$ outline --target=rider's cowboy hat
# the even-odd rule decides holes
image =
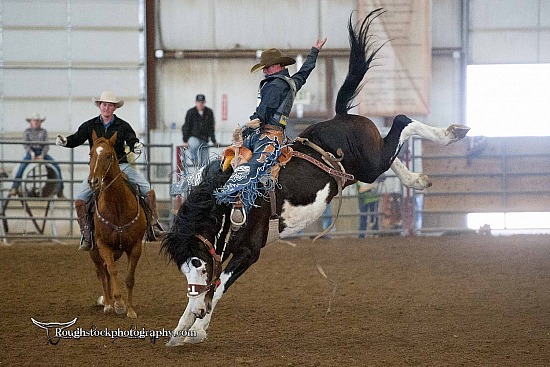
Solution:
[[[253,73],[264,68],[278,64],[284,67],[296,63],[296,61],[294,58],[283,56],[280,50],[272,48],[262,52],[260,62],[251,68],[251,73]]]
[[[101,102],[115,103],[117,109],[124,105],[124,101],[122,100],[118,100],[113,92],[109,91],[103,91],[99,99],[92,98],[93,101],[98,107]]]
[[[26,119],[27,122],[31,122],[33,120],[40,120],[38,121],[42,122],[47,118],[43,116],[42,116],[38,113],[33,113],[30,117],[26,118]]]

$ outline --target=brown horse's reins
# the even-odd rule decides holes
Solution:
[[[207,285],[197,284],[188,284],[187,291],[188,297],[196,297],[212,289],[214,292],[221,282],[220,277],[221,274],[222,256],[218,255],[214,247],[210,241],[200,234],[194,235],[204,244],[212,258],[213,262],[212,269],[212,276],[210,281]]]

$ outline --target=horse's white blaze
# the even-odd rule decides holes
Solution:
[[[96,152],[97,156],[96,157],[96,163],[94,167],[94,175],[96,171],[98,166],[97,162],[99,161],[100,156],[103,151],[104,148],[102,147],[96,147]]]
[[[282,214],[286,227],[280,235],[282,238],[293,234],[304,228],[308,225],[314,222],[317,218],[321,216],[327,205],[327,198],[330,192],[330,183],[327,183],[325,187],[322,190],[318,191],[314,202],[310,204],[302,206],[293,206],[287,201],[283,202]]]

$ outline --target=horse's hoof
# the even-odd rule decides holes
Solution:
[[[184,338],[184,343],[195,344],[203,342],[206,338],[207,334],[205,330],[196,330],[192,329],[188,331],[191,333],[189,334],[196,333],[192,336],[188,336]]]
[[[114,306],[115,312],[117,315],[121,315],[125,313],[126,312],[126,308],[124,304],[125,303],[119,303],[115,302]]]
[[[165,345],[168,347],[172,347],[184,345],[184,338],[182,337],[176,337],[172,336]]]
[[[133,310],[128,310],[127,313],[127,317],[130,318],[134,319],[137,318],[137,315],[135,311]]]
[[[416,190],[423,190],[432,186],[432,183],[428,176],[424,174],[419,174],[418,178],[415,181],[411,187]]]
[[[112,312],[113,310],[113,306],[111,305],[104,305],[104,311],[103,309],[104,314],[107,314]]]
[[[97,305],[100,306],[104,306],[104,298],[103,296],[99,296],[96,302]]]
[[[447,129],[447,131],[453,138],[452,142],[457,141],[463,139],[466,135],[470,129],[468,126],[463,125],[453,124],[454,125],[450,125]]]

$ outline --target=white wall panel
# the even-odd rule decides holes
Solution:
[[[540,5],[540,15],[539,19],[541,27],[550,27],[550,1],[548,0],[541,0]]]
[[[327,37],[328,39],[326,46],[328,48],[349,48],[347,25],[348,18],[356,8],[356,0],[321,0],[321,6],[320,17],[321,17],[319,37]],[[351,21],[356,21],[357,15],[356,12]],[[312,38],[311,40],[307,39],[311,42],[315,40]]]
[[[469,64],[514,63],[532,63],[547,62],[547,56],[550,52],[550,43],[545,41],[545,34],[550,23],[550,0],[471,0],[470,5],[470,39]]]
[[[255,0],[225,1],[205,0],[201,1],[189,0],[160,0],[160,24],[163,42],[166,49],[184,49],[193,50],[216,49],[265,49],[271,47],[284,48],[309,48],[318,37],[328,37],[332,48],[347,48],[347,35],[346,30],[347,20],[351,12],[355,7],[355,1],[349,0],[328,1],[282,0],[275,3]],[[319,2],[321,6],[320,11],[318,6]]]
[[[470,54],[471,64],[518,63],[535,63],[539,62],[539,45],[538,34],[532,32],[510,31],[492,31],[490,32],[475,32],[470,34],[471,49]]]
[[[513,28],[534,27],[538,25],[539,0],[470,0],[470,27],[474,30],[480,29],[507,28]]]
[[[4,26],[35,26],[39,25],[46,26],[67,26],[67,0],[61,0],[2,0],[2,8],[3,22]]]
[[[117,30],[105,31],[98,29],[97,30],[81,31],[73,31],[71,34],[70,59],[77,62],[99,62],[108,63],[112,62],[116,63],[121,62],[138,64],[140,60],[140,42],[139,33],[135,31],[125,31]]]
[[[438,0],[432,2],[431,26],[432,40],[432,47],[437,48],[456,48],[461,47],[462,40],[461,29],[462,16],[461,15],[461,2],[456,0]]]
[[[0,62],[3,66],[0,75],[2,79],[0,95],[0,130],[7,136],[20,136],[22,130],[19,122],[32,112],[40,112],[48,117],[47,130],[68,132],[76,128],[83,121],[97,115],[99,111],[91,102],[91,97],[98,97],[103,90],[112,90],[127,101],[123,111],[131,118],[134,128],[141,133],[145,131],[144,87],[143,30],[143,0],[2,0],[0,4]]]
[[[544,63],[550,63],[550,31],[545,31],[547,32],[541,32],[540,37],[540,42],[541,48],[539,58],[540,56],[540,58],[539,62]]]
[[[210,49],[214,48],[214,41],[215,37],[214,33],[215,11],[214,2],[210,0],[160,0],[158,4],[159,8],[160,16],[159,26],[164,48],[169,49]],[[239,24],[235,22],[235,26],[243,28],[248,26],[245,24]],[[224,15],[229,18],[238,11],[234,10],[229,14]]]
[[[71,95],[78,97],[98,97],[102,90],[113,90],[118,97],[132,97],[137,99],[139,95],[140,77],[136,70],[127,69],[117,70],[112,70],[108,69],[102,70],[77,69],[71,71]]]
[[[433,126],[438,126],[445,127],[454,123],[464,124],[464,121],[459,121],[461,113],[460,80],[460,71],[461,67],[459,59],[456,59],[451,56],[432,57],[432,78],[431,89],[432,89],[430,105],[431,109],[430,113],[424,121]]]
[[[140,24],[139,1],[135,0],[71,0],[70,4],[71,22],[73,26],[108,27],[138,27]]]
[[[4,98],[21,98],[25,97],[32,98],[42,98],[49,99],[57,97],[66,97],[68,93],[68,75],[66,70],[23,69],[8,69],[3,71],[4,77],[4,86],[3,90]]]
[[[4,58],[5,62],[61,62],[67,59],[67,33],[62,30],[50,30],[46,31],[26,30],[4,30],[2,35],[3,39],[2,45]]]

